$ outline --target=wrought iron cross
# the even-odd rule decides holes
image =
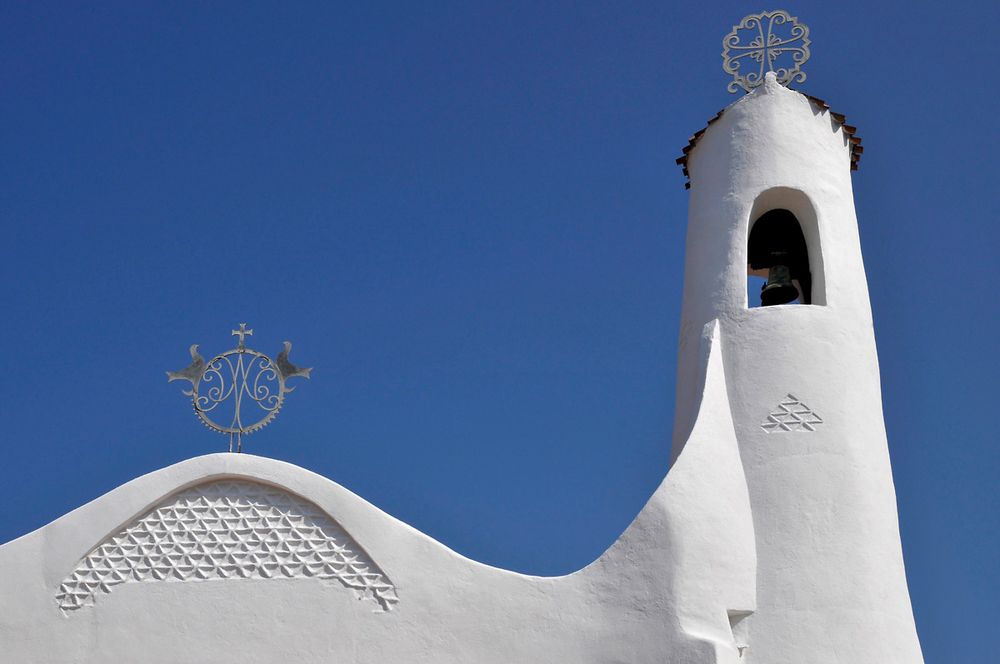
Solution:
[[[238,348],[244,348],[245,344],[244,340],[245,336],[253,336],[253,330],[246,328],[247,323],[240,323],[239,330],[232,330],[231,335],[239,337],[239,341]]]
[[[231,335],[239,337],[238,346],[215,356],[208,362],[198,353],[198,344],[190,345],[191,365],[177,372],[167,371],[168,381],[185,380],[191,383],[192,389],[182,393],[191,397],[195,413],[206,427],[229,436],[229,452],[242,452],[242,436],[261,429],[273,420],[284,403],[285,395],[295,389],[286,385],[288,379],[301,376],[308,379],[312,368],[301,368],[291,363],[288,358],[292,344],[285,340],[282,350],[275,359],[245,346],[245,337],[254,335],[245,322],[240,324],[238,330],[232,330]],[[212,414],[217,411],[231,410],[232,416],[228,425],[215,421]],[[243,405],[249,406],[250,416],[244,419]],[[253,404],[263,412],[252,409]]]
[[[723,70],[734,77],[727,87],[729,92],[734,93],[741,87],[748,92],[764,83],[766,72],[774,72],[778,82],[784,85],[797,81],[804,81],[807,75],[800,69],[810,56],[809,28],[783,10],[772,10],[746,16],[723,39]],[[742,67],[751,61],[757,65],[754,70]]]

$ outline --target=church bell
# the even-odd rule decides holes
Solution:
[[[748,239],[748,272],[756,273],[766,268],[768,277],[761,291],[761,306],[786,305],[800,299],[803,304],[811,304],[811,279],[807,247],[800,225],[794,215],[788,209],[773,209],[760,216],[753,224]]]
[[[799,297],[799,291],[792,282],[791,271],[787,265],[775,264],[769,268],[767,282],[761,287],[761,306],[770,306],[791,303]]]

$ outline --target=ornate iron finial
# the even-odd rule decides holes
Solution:
[[[735,79],[727,85],[728,92],[735,93],[740,86],[748,92],[763,83],[767,72],[772,71],[776,74],[777,81],[783,85],[806,80],[806,74],[799,69],[810,58],[808,28],[783,10],[772,10],[750,15],[743,18],[723,40],[723,69]],[[751,67],[744,67],[749,59],[756,63],[756,71],[750,71]],[[747,73],[741,75],[741,68]],[[748,43],[740,43],[747,39]]]
[[[285,340],[282,350],[274,360],[266,355],[245,346],[245,336],[253,336],[253,330],[246,327],[246,323],[241,323],[238,330],[232,330],[232,335],[239,337],[238,347],[215,356],[206,363],[195,344],[188,349],[193,363],[181,371],[167,372],[168,382],[187,379],[193,388],[182,393],[191,397],[195,413],[208,428],[229,436],[229,451],[242,452],[242,436],[261,429],[274,419],[283,404],[285,395],[295,389],[286,385],[287,379],[299,376],[308,378],[312,368],[300,368],[291,363],[288,358],[292,344]],[[228,402],[232,402],[232,417],[228,426],[212,420],[211,413]],[[251,408],[251,417],[246,418],[242,408],[245,398],[258,407],[263,413]]]

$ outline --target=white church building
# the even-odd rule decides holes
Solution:
[[[821,101],[784,86],[773,71],[692,137],[679,162],[691,181],[672,464],[665,478],[625,532],[595,562],[564,577],[534,577],[499,569],[463,557],[323,476],[280,461],[233,452],[197,457],[139,477],[27,535],[0,546],[0,661],[21,664],[335,662],[367,664],[917,664],[923,662],[905,577],[882,408],[878,361],[850,178],[862,152],[853,127]],[[761,307],[748,297],[748,280],[766,276]]]

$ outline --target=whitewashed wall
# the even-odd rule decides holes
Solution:
[[[674,453],[684,448],[686,420],[697,410],[697,393],[688,377],[698,373],[698,362],[689,350],[706,321],[720,321],[729,398],[752,503],[758,561],[756,613],[751,618],[752,637],[747,662],[765,664],[914,664],[922,661],[904,574],[893,485],[883,421],[879,369],[852,192],[849,142],[838,121],[804,96],[777,84],[770,73],[765,84],[730,107],[701,137],[688,159],[691,184]],[[799,219],[809,249],[815,304],[747,308],[747,235],[754,219],[774,208],[790,209]],[[814,424],[786,429],[772,426],[775,414],[796,409]]]
[[[0,547],[0,660],[15,662],[264,662],[301,661],[442,663],[663,662],[738,662],[739,650],[727,616],[753,611],[755,562],[749,502],[726,398],[717,327],[709,325],[703,339],[702,365],[706,368],[705,403],[687,450],[628,530],[602,557],[581,571],[559,578],[530,577],[492,568],[464,558],[386,514],[327,479],[286,463],[247,455],[217,454],[189,460],[134,480],[37,531]]]
[[[733,105],[703,135],[689,157],[692,187],[679,364],[674,459],[670,472],[629,528],[608,551],[586,568],[564,577],[539,578],[496,569],[468,560],[386,514],[328,479],[282,462],[247,455],[219,454],[195,458],[139,478],[0,549],[0,661],[57,663],[110,662],[270,662],[446,663],[911,664],[922,662],[905,583],[882,412],[877,359],[853,204],[846,137],[830,115],[772,79]],[[747,230],[758,215],[779,206],[799,217],[809,247],[816,305],[747,309],[745,278]],[[788,411],[798,413],[795,426],[775,426]]]

